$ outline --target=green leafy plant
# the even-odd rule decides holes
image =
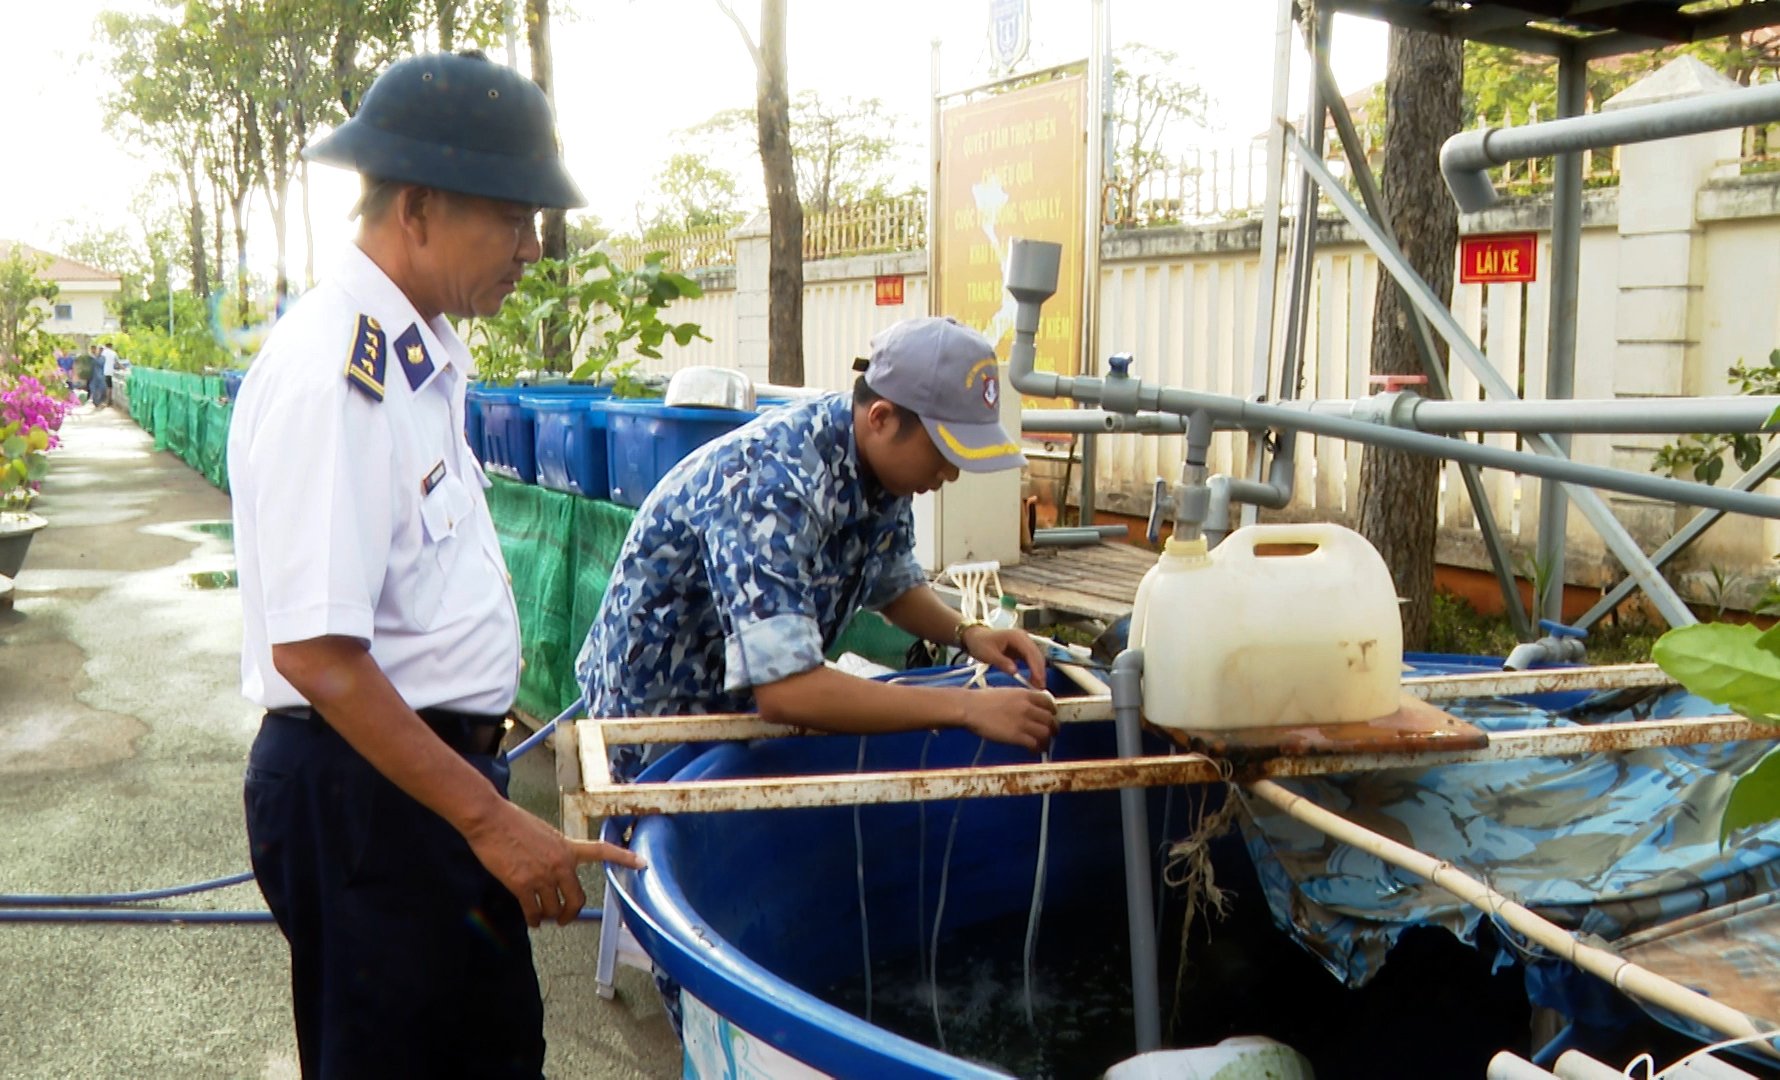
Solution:
[[[508,385],[529,372],[562,372],[567,365],[547,357],[565,357],[575,364],[569,376],[576,380],[609,379],[621,394],[634,394],[638,386],[632,374],[640,358],[658,359],[668,339],[681,346],[705,337],[695,322],[670,323],[660,315],[674,300],[702,297],[702,290],[694,279],[663,268],[664,253],[651,253],[636,270],[617,265],[605,251],[591,250],[567,260],[541,260],[529,268],[497,315],[477,321],[468,337],[480,380]]]
[[[1711,623],[1673,629],[1659,639],[1653,650],[1653,660],[1690,692],[1764,724],[1780,724],[1780,626],[1765,632],[1754,626]],[[1726,843],[1734,832],[1780,819],[1780,750],[1768,752],[1755,766],[1738,779],[1727,802],[1720,825],[1720,843]]]
[[[1762,436],[1751,433],[1728,434],[1688,434],[1659,449],[1652,462],[1651,469],[1680,479],[1684,474],[1699,482],[1716,483],[1724,473],[1724,454],[1729,453],[1741,469],[1747,471],[1759,461],[1762,451]],[[1770,351],[1767,366],[1751,367],[1741,360],[1728,369],[1728,376],[1740,395],[1780,395],[1780,348]],[[1778,413],[1767,422],[1771,428],[1780,417]]]

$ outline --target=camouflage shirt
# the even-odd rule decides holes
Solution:
[[[881,608],[926,578],[913,556],[912,500],[889,495],[863,473],[855,450],[852,401],[845,395],[830,395],[769,411],[752,423],[695,451],[663,478],[641,507],[617,559],[611,582],[576,665],[592,716],[672,715],[753,710],[753,688],[816,668],[856,610]]]

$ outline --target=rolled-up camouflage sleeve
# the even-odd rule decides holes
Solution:
[[[866,581],[860,605],[869,610],[877,611],[890,604],[909,589],[927,583],[927,576],[914,554],[912,503],[901,508],[895,527],[881,543],[879,557],[870,561],[876,573]]]
[[[821,629],[814,610],[806,568],[813,564],[821,544],[821,531],[802,481],[780,462],[756,461],[753,469],[731,478],[727,513],[708,519],[703,536],[703,559],[725,640],[724,690],[732,692],[775,682],[822,665],[824,658]]]

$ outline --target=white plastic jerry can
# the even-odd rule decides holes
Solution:
[[[1131,622],[1130,644],[1144,650],[1143,710],[1150,723],[1177,728],[1222,729],[1360,721],[1387,716],[1399,708],[1402,666],[1402,630],[1395,588],[1383,558],[1362,536],[1339,525],[1310,523],[1250,526],[1233,532],[1209,553],[1203,540],[1170,541],[1140,585]]]

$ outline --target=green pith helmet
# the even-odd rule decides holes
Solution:
[[[568,209],[587,204],[562,162],[551,107],[540,87],[522,75],[477,55],[429,54],[397,61],[373,82],[354,117],[303,151],[307,159],[354,170],[365,176],[540,207]]]

